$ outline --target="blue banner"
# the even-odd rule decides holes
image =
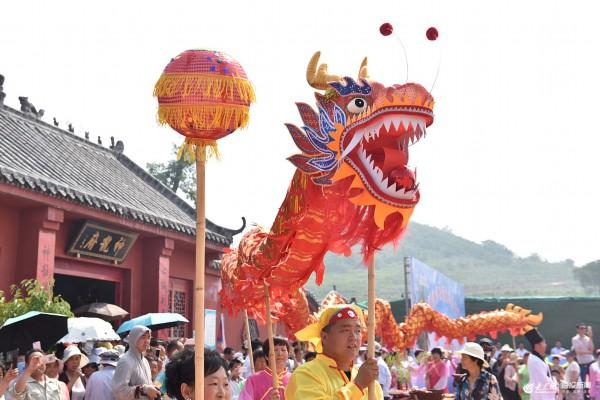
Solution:
[[[413,257],[409,257],[410,261],[408,284],[410,292],[410,302],[411,306],[419,302],[427,302],[433,309],[442,313],[453,319],[465,316],[464,289],[462,285],[454,281],[438,271]],[[429,333],[429,349],[436,347],[457,350],[461,348],[457,340],[453,340],[450,344],[445,338],[435,339],[435,334]]]

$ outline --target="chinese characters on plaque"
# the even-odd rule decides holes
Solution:
[[[86,256],[119,262],[123,261],[138,235],[135,233],[122,231],[98,224],[90,221],[86,221],[73,240],[70,244],[68,251],[71,254]]]

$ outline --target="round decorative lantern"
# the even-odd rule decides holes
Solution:
[[[193,160],[195,154],[199,154],[204,162],[209,155],[218,156],[216,141],[240,128],[247,125],[249,118],[249,105],[255,101],[254,90],[241,65],[235,60],[223,52],[208,50],[187,50],[172,59],[155,85],[154,96],[158,98],[158,121],[162,124],[167,124],[186,137],[185,143],[180,150],[180,156],[184,149]]]

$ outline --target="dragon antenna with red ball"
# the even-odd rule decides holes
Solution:
[[[403,51],[404,56],[406,65],[406,82],[408,82],[408,59],[406,49],[399,35],[395,34],[393,31],[394,29],[391,23],[387,22],[382,24],[379,28],[380,33],[384,36],[389,36],[393,34],[399,42]],[[436,41],[439,35],[438,30],[434,27],[429,27],[426,32],[426,36],[429,41]],[[435,77],[431,89],[430,94],[433,89],[438,78],[440,69],[441,61],[441,51],[440,56]]]
[[[427,29],[426,34],[427,39],[431,41],[436,41],[439,35],[438,31],[435,27],[431,27]],[[429,92],[432,93],[438,78],[440,70],[442,60],[442,56],[441,47],[440,49],[440,53],[436,72],[435,77],[433,83]]]

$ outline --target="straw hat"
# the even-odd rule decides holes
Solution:
[[[483,361],[483,367],[488,369],[489,365],[485,359],[483,348],[479,344],[472,342],[466,342],[462,350],[455,353],[458,354],[463,354],[468,355]]]

